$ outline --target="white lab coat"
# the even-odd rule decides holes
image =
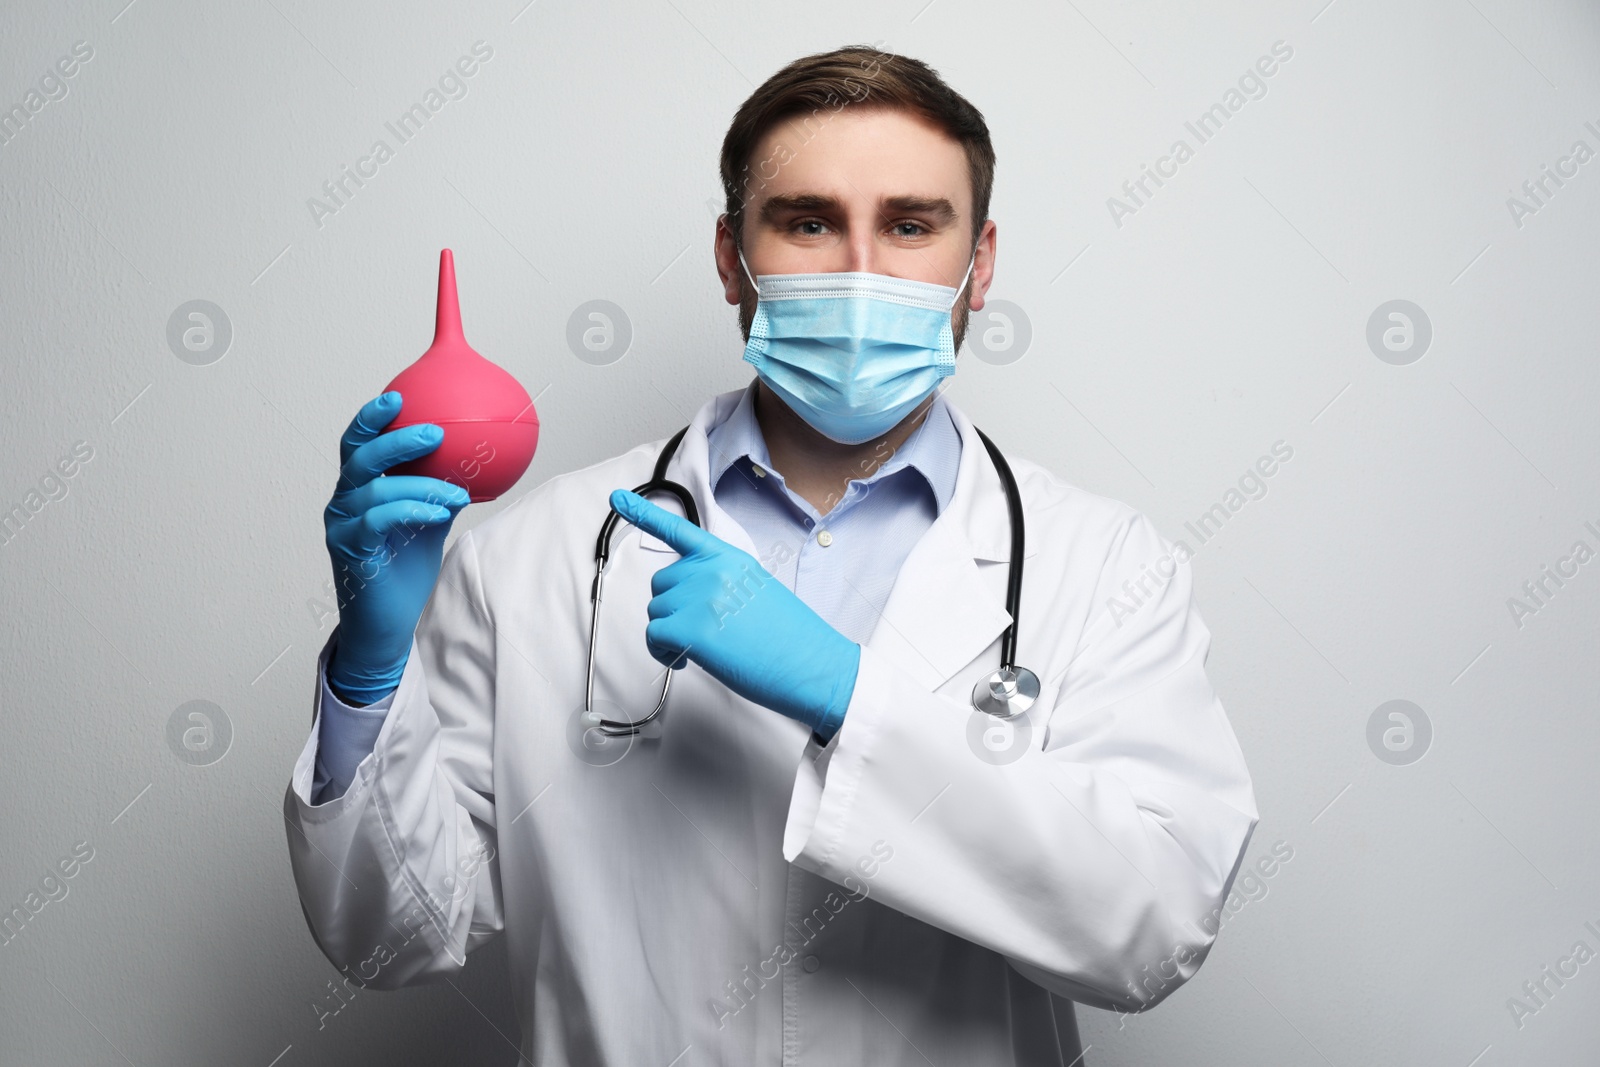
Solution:
[[[1198,969],[1258,815],[1242,752],[1204,671],[1210,634],[1192,604],[1189,567],[1159,564],[1172,546],[1133,508],[1074,488],[1032,462],[1011,457],[1026,509],[1027,548],[1018,662],[1038,672],[1044,691],[1025,719],[1030,745],[1013,763],[988,762],[970,691],[998,662],[1010,536],[1002,485],[968,418],[951,405],[963,445],[954,497],[908,556],[862,659],[843,727],[824,750],[806,727],[735,695],[693,664],[675,673],[659,739],[623,741],[615,763],[579,759],[594,545],[611,490],[646,481],[664,439],[543,483],[452,545],[374,750],[340,799],[309,805],[319,723],[314,722],[285,799],[290,854],[305,913],[320,947],[353,984],[385,989],[453,974],[471,949],[504,932],[526,1057],[538,1065],[1070,1065],[1081,1051],[1071,1001],[1128,1012],[1152,1007]],[[651,574],[678,557],[663,543],[625,524],[615,535],[600,636],[597,694],[641,717],[654,703],[662,670],[642,640]],[[709,492],[706,430],[733,410],[740,389],[710,399],[696,415],[667,472],[690,488],[709,531],[755,555],[755,547]]]

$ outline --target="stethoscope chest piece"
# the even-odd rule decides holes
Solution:
[[[1028,667],[1002,667],[979,680],[973,688],[972,705],[978,710],[999,718],[1009,719],[1027,711],[1038,698],[1041,689],[1038,678]]]

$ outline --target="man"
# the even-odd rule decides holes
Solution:
[[[1081,1053],[1071,1001],[1127,1012],[1151,1008],[1197,971],[1258,814],[1242,754],[1203,670],[1210,636],[1191,602],[1190,572],[1144,516],[1014,458],[1027,531],[1015,660],[1039,675],[1038,700],[1011,720],[974,710],[974,686],[999,666],[1012,538],[1003,483],[974,426],[937,389],[993,276],[997,227],[986,217],[995,160],[982,116],[922,63],[862,47],[799,59],[764,83],[738,111],[722,150],[729,211],[717,222],[715,256],[728,303],[739,304],[755,381],[700,408],[665,470],[691,491],[705,529],[626,489],[648,480],[663,441],[550,480],[462,537],[440,564],[443,537],[467,494],[437,481],[376,475],[438,445],[423,427],[380,433],[399,407],[392,394],[364,406],[343,439],[343,478],[326,515],[342,617],[319,662],[319,713],[286,797],[291,855],[307,918],[322,950],[358,984],[386,988],[451,974],[487,938],[506,935],[526,1054],[536,1064],[1073,1064]],[[608,721],[642,721],[652,708],[667,664],[675,668],[664,714],[641,734],[604,739],[584,717],[595,536],[610,507],[624,518],[606,568],[593,708]]]

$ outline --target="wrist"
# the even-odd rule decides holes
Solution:
[[[820,745],[825,746],[831,741],[841,727],[844,719],[844,714],[842,709],[835,714],[831,711],[825,713],[821,722],[813,724],[813,734]]]
[[[827,688],[828,699],[821,708],[814,711],[813,729],[825,739],[831,738],[841,725],[852,698],[859,670],[860,645],[844,638],[846,646],[830,665],[830,683]]]
[[[396,660],[388,660],[372,667],[368,658],[358,654],[354,655],[337,640],[327,659],[326,674],[329,687],[340,701],[352,707],[364,707],[383,699],[396,690],[408,659],[408,651]]]
[[[398,687],[398,680],[365,685],[347,681],[342,678],[337,678],[330,673],[328,680],[329,689],[340,702],[351,708],[363,708],[382,700],[394,692]]]

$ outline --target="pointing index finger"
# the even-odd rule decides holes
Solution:
[[[693,523],[660,507],[642,496],[629,490],[617,489],[610,496],[610,505],[626,521],[663,541],[684,556],[707,551],[717,543],[717,539]]]

